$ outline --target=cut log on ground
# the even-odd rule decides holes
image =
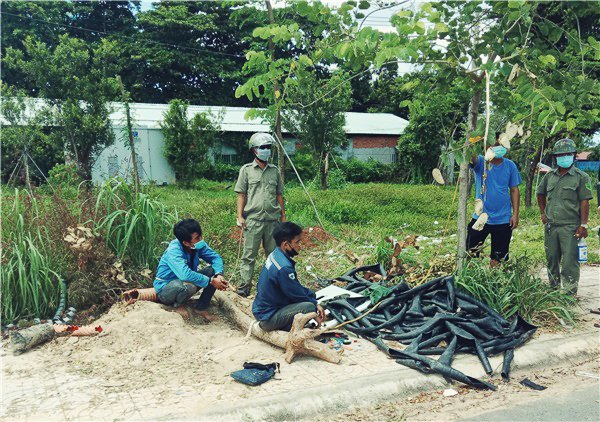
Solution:
[[[282,331],[263,331],[252,317],[243,312],[235,303],[233,299],[226,293],[217,291],[214,297],[225,314],[233,320],[243,332],[249,332],[261,340],[278,347],[286,349],[285,358],[288,363],[291,363],[295,356],[302,354],[313,356],[331,363],[339,363],[341,360],[341,351],[336,351],[329,349],[326,345],[313,339],[324,332],[322,329],[308,329],[304,328],[305,323],[316,316],[316,313],[303,315],[297,315],[294,320],[294,325],[289,333]]]
[[[52,324],[41,324],[17,331],[10,332],[10,338],[14,355],[15,354],[20,354],[40,344],[42,344],[54,338],[55,332]]]

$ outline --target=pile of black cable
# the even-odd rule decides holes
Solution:
[[[371,341],[381,350],[401,364],[425,373],[439,373],[445,377],[478,388],[496,390],[492,384],[466,375],[451,366],[455,353],[460,352],[476,354],[488,375],[494,373],[487,357],[504,352],[504,358],[501,375],[507,381],[514,350],[528,340],[537,329],[518,315],[510,322],[493,309],[469,295],[455,288],[453,276],[436,278],[411,289],[405,281],[385,289],[385,282],[373,283],[358,275],[365,272],[381,274],[385,281],[386,273],[380,265],[356,268],[335,280],[349,282],[345,289],[362,294],[367,289],[372,292],[376,284],[384,288],[383,298],[375,305],[371,304],[365,309],[365,298],[347,298],[330,300],[326,305],[334,318],[340,322],[356,320],[345,325],[345,329]],[[392,349],[384,340],[396,341],[409,346],[403,350]],[[430,355],[441,355],[438,359],[431,359]],[[360,317],[373,308],[372,312]]]

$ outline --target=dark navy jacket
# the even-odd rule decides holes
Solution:
[[[260,274],[257,287],[257,293],[252,306],[252,311],[256,319],[260,321],[268,320],[275,312],[285,306],[296,303],[305,302],[317,303],[315,292],[301,285],[297,278],[295,267],[295,261],[287,257],[280,248],[276,247],[274,251],[270,254],[265,263]]]

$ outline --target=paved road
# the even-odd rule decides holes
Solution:
[[[600,385],[597,383],[591,385],[586,382],[586,386],[582,388],[565,395],[544,398],[517,405],[510,405],[503,409],[480,414],[478,416],[462,420],[476,422],[490,421],[600,421]]]

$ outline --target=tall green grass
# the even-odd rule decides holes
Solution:
[[[58,304],[60,293],[59,285],[61,278],[60,274],[56,271],[57,265],[52,259],[47,250],[51,247],[46,230],[38,225],[30,224],[39,218],[39,209],[36,198],[26,191],[16,189],[9,214],[5,214],[3,221],[4,226],[2,244],[2,252],[0,270],[0,285],[2,309],[1,313],[3,322],[8,323],[18,318],[25,317],[37,317],[42,318],[50,316]]]
[[[505,318],[510,318],[517,313],[529,320],[536,323],[546,323],[554,319],[557,321],[563,319],[573,323],[575,299],[570,295],[558,290],[553,289],[540,278],[531,273],[534,266],[528,257],[521,256],[490,270],[488,260],[470,260],[457,275],[457,285],[502,314]]]
[[[177,219],[177,212],[167,207],[153,196],[147,193],[137,192],[124,181],[119,179],[111,179],[99,188],[96,199],[95,212],[93,224],[95,230],[103,234],[107,245],[120,259],[129,258],[135,266],[154,269],[163,250],[160,243],[170,238],[173,226]]]

